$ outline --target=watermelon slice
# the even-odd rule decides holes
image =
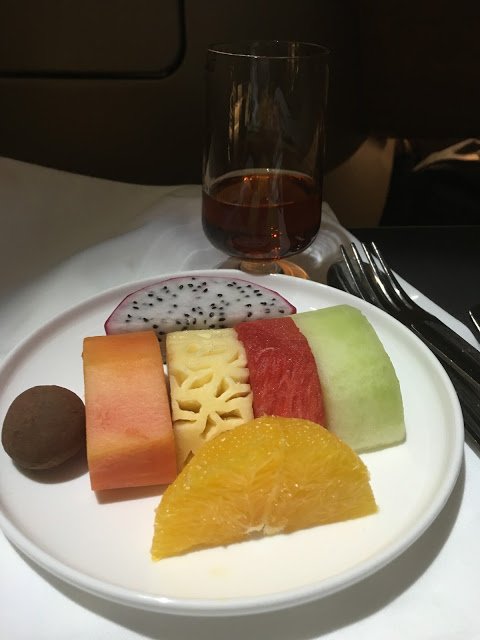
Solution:
[[[315,361],[307,341],[290,317],[250,321],[238,324],[235,328],[247,354],[247,362],[250,375],[250,384],[253,394],[253,409],[255,417],[266,416],[293,417],[305,419],[323,425],[325,416],[322,399],[322,391]]]
[[[327,427],[358,452],[372,450],[398,444],[405,439],[404,411],[400,386],[392,363],[373,327],[359,310],[348,305],[340,305],[313,311],[292,315],[290,320],[295,323],[306,338],[315,358],[323,389]]]

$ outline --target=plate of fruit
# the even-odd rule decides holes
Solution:
[[[17,346],[0,369],[2,444],[0,455],[0,524],[6,536],[26,555],[53,574],[85,591],[132,607],[178,615],[215,616],[245,614],[284,608],[315,600],[355,584],[400,556],[434,522],[455,485],[463,454],[463,423],[459,403],[447,375],[429,350],[411,332],[376,307],[325,285],[284,276],[247,276],[235,270],[208,270],[167,275],[110,289],[59,315]]]

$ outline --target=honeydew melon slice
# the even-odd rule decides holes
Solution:
[[[348,305],[339,305],[318,310],[292,315],[293,320],[308,341],[316,362],[323,393],[327,427],[357,452],[373,450],[401,443],[406,437],[401,389],[394,367],[377,334],[365,316],[357,309]]]

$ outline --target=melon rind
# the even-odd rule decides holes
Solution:
[[[340,305],[293,315],[292,319],[306,338],[315,358],[323,392],[327,427],[358,452],[373,450],[399,444],[405,440],[406,435],[403,404],[400,385],[393,365],[383,345],[371,324],[359,310],[348,305]]]

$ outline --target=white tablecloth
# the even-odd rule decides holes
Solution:
[[[184,619],[126,608],[84,593],[43,571],[19,553],[2,534],[0,540],[0,638],[7,640],[81,640],[190,639],[202,640],[260,638],[280,640],[305,640],[323,637],[330,640],[405,640],[472,640],[480,637],[480,616],[476,610],[480,567],[478,543],[480,536],[480,464],[477,454],[466,445],[464,467],[447,505],[432,526],[408,551],[384,569],[359,584],[317,602],[284,611],[229,619]],[[122,184],[59,172],[0,158],[0,362],[22,338],[68,307],[113,285],[179,270],[217,266],[224,256],[209,246],[200,228],[200,186],[150,187]],[[339,244],[351,238],[325,205],[321,235],[302,260],[317,279],[322,280]],[[447,322],[465,334],[466,329],[447,316]]]

